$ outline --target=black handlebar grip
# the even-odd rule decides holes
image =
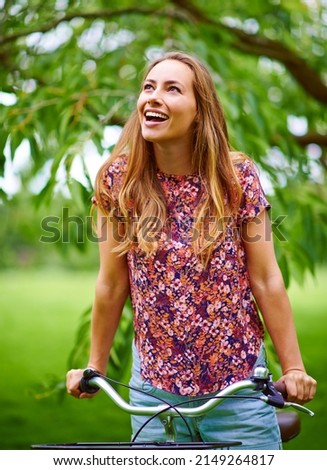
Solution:
[[[99,387],[90,385],[89,380],[94,377],[99,376],[98,372],[91,369],[87,369],[83,371],[83,376],[81,379],[79,384],[79,388],[82,392],[92,394],[92,393],[96,393],[99,389]]]
[[[287,399],[287,392],[286,387],[284,382],[274,382],[273,384],[276,390],[281,393],[284,399]]]

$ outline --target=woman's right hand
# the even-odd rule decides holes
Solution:
[[[79,387],[80,383],[80,381],[83,376],[84,369],[72,369],[66,373],[66,387],[68,394],[72,395],[73,397],[81,399],[86,398],[92,398],[98,393],[91,393],[93,394],[82,392]]]

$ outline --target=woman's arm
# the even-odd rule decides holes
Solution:
[[[273,343],[279,359],[283,373],[281,380],[286,384],[289,400],[304,403],[312,399],[316,390],[316,381],[306,373],[302,359],[299,346],[290,303],[281,273],[275,256],[270,219],[266,210],[263,210],[258,216],[242,227],[242,237],[244,242],[251,288],[253,294],[263,318],[265,325]]]
[[[111,251],[119,244],[119,236],[117,224],[98,210],[98,238],[100,262],[100,266],[96,284],[94,301],[92,310],[91,323],[91,343],[88,367],[95,369],[104,374],[106,372],[109,355],[112,344],[121,316],[122,311],[129,292],[129,280],[126,255],[119,255]],[[81,393],[78,387],[83,371],[82,369],[73,369],[67,373],[67,391],[75,397],[82,398],[94,396],[85,393]]]

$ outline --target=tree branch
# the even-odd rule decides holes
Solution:
[[[300,146],[305,147],[310,144],[315,144],[321,147],[326,147],[327,149],[327,135],[325,135],[315,132],[310,132],[302,136],[293,136]]]
[[[281,43],[258,35],[250,35],[241,30],[234,28],[228,28],[240,40],[235,43],[236,48],[252,54],[265,56],[278,61],[282,63],[295,79],[307,93],[318,101],[324,104],[327,104],[327,87],[323,82],[318,73],[311,68],[306,61]]]
[[[187,0],[173,0],[173,3],[180,8],[186,10],[194,21],[212,26],[216,28],[222,28],[232,34],[236,39],[233,44],[238,49],[245,52],[260,56],[264,56],[278,61],[282,63],[295,79],[304,89],[306,93],[322,103],[327,105],[327,87],[323,82],[318,73],[309,66],[307,62],[293,51],[280,42],[259,35],[249,34],[238,28],[228,26],[207,16],[191,2]]]
[[[15,41],[34,33],[46,33],[57,27],[61,22],[68,22],[75,18],[83,18],[89,20],[99,19],[100,18],[111,19],[118,16],[122,16],[132,14],[147,15],[145,16],[153,15],[176,18],[178,19],[185,20],[185,14],[182,13],[170,8],[165,8],[157,9],[130,7],[132,8],[126,8],[114,10],[102,9],[104,10],[98,10],[91,12],[84,12],[76,11],[64,14],[45,24],[32,28],[21,30],[15,33],[6,35],[0,35],[0,45]]]

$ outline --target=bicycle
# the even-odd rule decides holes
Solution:
[[[148,421],[158,416],[162,422],[166,435],[166,441],[160,442],[135,442],[138,432],[131,442],[81,442],[61,444],[43,444],[33,445],[32,449],[63,449],[74,450],[91,449],[95,450],[104,449],[118,450],[127,449],[145,449],[149,450],[168,449],[214,449],[235,447],[242,444],[238,441],[222,442],[177,442],[173,424],[175,418],[198,417],[203,415],[228,398],[233,398],[235,393],[244,390],[254,390],[259,391],[263,394],[257,397],[268,405],[281,409],[292,408],[311,416],[315,414],[309,409],[296,403],[288,402],[284,399],[285,389],[284,384],[272,381],[270,372],[265,366],[257,366],[254,370],[253,375],[249,378],[233,384],[220,391],[213,397],[204,397],[204,404],[191,408],[183,408],[181,403],[177,405],[162,402],[156,406],[134,406],[125,401],[122,397],[113,387],[110,382],[114,382],[110,378],[90,369],[86,369],[80,383],[81,390],[88,393],[95,393],[100,389],[106,393],[119,408],[131,415],[137,415],[150,416]],[[281,431],[282,441],[286,442],[295,437],[300,431],[300,421],[297,413],[293,411],[285,413],[283,412],[277,413],[278,421]]]

